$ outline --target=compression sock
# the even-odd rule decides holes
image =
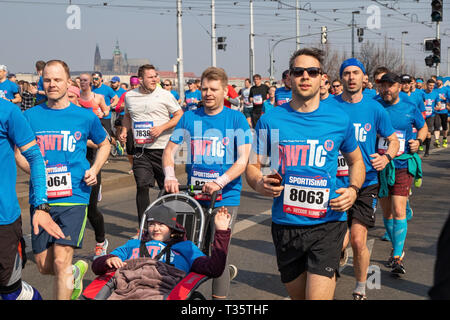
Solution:
[[[430,146],[431,140],[431,138],[426,138],[424,143],[425,145],[425,153],[429,153]]]
[[[406,239],[407,231],[407,222],[406,218],[400,220],[394,219],[393,226],[393,242],[392,240],[394,252],[393,253],[393,257],[401,257],[403,252],[404,244]]]
[[[412,216],[413,215],[412,210],[410,206],[409,199],[407,200],[406,209],[406,217],[407,221],[411,220]]]
[[[393,242],[393,223],[394,225],[393,219],[389,219],[383,218],[384,225],[390,241]]]
[[[357,281],[356,286],[353,292],[356,293],[360,293],[358,294],[365,295],[366,293],[366,282],[358,282]]]
[[[42,300],[42,298],[40,294],[37,289],[34,288],[30,285],[24,281],[22,281],[21,287],[15,291],[11,293],[6,294],[2,294],[0,295],[3,300]]]

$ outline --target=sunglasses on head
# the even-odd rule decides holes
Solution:
[[[305,70],[307,72],[309,76],[313,77],[317,77],[318,75],[322,74],[322,70],[318,67],[312,67],[306,68],[298,67],[294,67],[290,69],[290,74],[294,76],[295,77],[299,77],[303,75]]]

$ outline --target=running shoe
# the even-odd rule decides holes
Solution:
[[[116,141],[116,149],[117,155],[121,156],[124,155],[125,152],[124,149],[119,141]]]
[[[236,266],[232,264],[229,264],[230,280],[230,281],[234,279],[237,275],[238,274],[238,270]]]
[[[439,140],[435,140],[434,145],[436,148],[440,148],[440,144]]]
[[[110,147],[110,152],[111,156],[116,157],[118,155],[117,151],[116,146],[115,146],[111,144]]]
[[[448,144],[447,139],[443,139],[442,143],[442,147],[445,148],[449,147],[448,146]]]
[[[391,252],[390,257],[387,262],[385,266],[388,267],[392,268],[394,259],[393,254],[393,249],[391,249]],[[404,257],[405,256],[405,252],[403,251],[401,256],[400,259],[402,260]]]
[[[359,293],[354,292],[352,295],[353,296],[353,300],[367,300],[367,296],[365,295],[363,295]]]
[[[429,152],[425,152],[424,157],[428,157],[429,156]]]
[[[422,185],[422,178],[419,178],[414,180],[414,185],[415,187],[420,188]]]
[[[80,296],[82,292],[83,288],[83,278],[88,268],[88,263],[82,260],[78,260],[72,267],[74,280],[74,286],[73,291],[71,296],[71,300],[77,300]]]
[[[393,259],[391,272],[394,274],[406,274],[406,270],[403,264],[402,259],[403,258],[396,257]]]
[[[419,147],[419,152],[423,152],[424,150],[423,146],[421,144]]]
[[[104,239],[106,240],[102,243],[97,243],[95,249],[94,260],[99,257],[107,254],[107,250],[109,243],[107,239]]]

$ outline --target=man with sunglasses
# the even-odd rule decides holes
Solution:
[[[346,211],[353,205],[365,176],[364,163],[354,133],[353,126],[349,118],[335,102],[325,103],[320,101],[320,86],[322,79],[322,68],[323,54],[322,50],[305,48],[297,51],[292,55],[289,64],[292,93],[292,100],[263,115],[256,127],[256,132],[252,155],[246,171],[246,178],[250,186],[260,194],[274,198],[272,209],[272,235],[276,251],[278,267],[281,274],[281,279],[292,299],[333,299],[338,272],[340,255],[346,230]],[[345,159],[349,162],[350,185],[343,188],[336,187],[337,162],[339,149],[343,152]]]
[[[108,115],[104,117],[100,120],[103,126],[111,138],[111,144],[116,148],[118,147],[118,143],[115,139],[115,135],[112,129],[112,120],[111,115],[113,110],[117,104],[119,100],[119,98],[114,90],[110,87],[104,84],[103,85],[102,73],[97,71],[92,73],[93,85],[92,90],[94,93],[103,95],[107,106],[111,109]]]
[[[322,79],[320,89],[320,97],[321,101],[330,101],[331,98],[332,100],[332,96],[329,94],[330,86],[328,78],[328,76],[325,72],[322,77]]]
[[[335,96],[342,94],[343,88],[342,89],[342,84],[340,80],[337,79],[332,82],[332,88]]]
[[[366,300],[365,291],[366,287],[367,273],[370,261],[370,253],[366,245],[368,229],[375,227],[375,214],[378,191],[378,174],[395,156],[399,148],[399,140],[389,118],[389,116],[380,103],[369,96],[363,95],[363,84],[366,74],[363,64],[355,58],[351,58],[344,61],[340,68],[340,75],[344,89],[342,95],[334,98],[349,117],[353,126],[353,131],[362,153],[366,169],[366,178],[355,203],[348,211],[348,225],[351,232],[350,242],[353,252],[353,260],[356,282],[356,286],[353,292],[353,299],[358,300]],[[338,185],[343,187],[349,184],[348,177],[343,167],[338,168]],[[377,136],[381,136],[383,155],[377,154]],[[343,249],[344,251],[348,242],[347,236]]]

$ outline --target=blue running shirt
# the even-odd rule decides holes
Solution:
[[[422,115],[414,104],[401,98],[400,101],[394,105],[390,105],[381,100],[383,106],[389,115],[393,127],[400,142],[400,148],[396,156],[400,156],[404,153],[409,153],[410,149],[408,141],[415,138],[413,131],[413,127],[420,129],[424,126],[425,122]],[[393,158],[395,168],[407,168],[408,166],[407,160],[397,160]],[[378,143],[379,153],[383,154],[384,150],[382,138]]]
[[[18,93],[19,93],[19,88],[17,84],[7,79],[5,81],[1,82],[0,83],[0,99],[1,99],[5,98],[9,100],[13,100],[15,98],[14,95]]]
[[[438,92],[435,90],[430,91],[432,92],[428,92],[424,91],[424,98],[425,112],[426,118],[428,118],[434,116],[436,112],[435,109],[436,106],[440,101]]]
[[[117,96],[116,92],[110,87],[104,84],[101,84],[101,86],[97,88],[93,86],[92,89],[93,92],[99,94],[103,95],[106,105],[109,107],[111,103],[111,100],[116,96]],[[103,119],[111,119],[111,109],[110,112],[107,117],[103,117]]]
[[[18,219],[21,213],[16,192],[16,181],[17,173],[14,152],[14,146],[22,147],[31,142],[35,139],[34,134],[19,108],[14,104],[3,99],[0,99],[0,162],[2,165],[2,176],[0,180],[0,189],[2,193],[0,197],[0,225],[7,225],[12,223]]]
[[[318,109],[309,113],[298,112],[291,108],[289,103],[284,104],[262,115],[256,127],[256,140],[253,146],[254,151],[259,155],[270,157],[271,167],[279,172],[283,178],[282,182],[284,189],[280,196],[274,199],[272,207],[272,222],[283,225],[315,225],[331,221],[344,221],[348,218],[345,212],[334,212],[328,205],[329,200],[340,196],[335,192],[338,188],[336,184],[337,163],[339,149],[346,153],[354,152],[358,146],[355,138],[353,126],[348,116],[337,103],[320,103]]]
[[[247,121],[241,112],[224,107],[219,114],[211,116],[206,114],[202,108],[184,113],[177,125],[170,139],[173,143],[180,144],[184,142],[188,143],[188,157],[186,167],[186,171],[188,174],[188,184],[201,185],[207,182],[212,181],[226,172],[236,161],[238,157],[238,147],[245,144],[251,144],[252,140],[251,132]],[[222,191],[222,200],[216,202],[216,207],[223,206],[239,206],[242,183],[241,176],[226,185]],[[210,201],[201,201],[201,204],[207,205]]]
[[[105,140],[106,134],[97,116],[91,111],[77,106],[71,103],[66,109],[51,109],[45,103],[26,110],[24,114],[36,136],[36,140],[47,163],[47,191],[50,204],[57,203],[89,204],[91,188],[83,181],[85,172],[91,166],[86,158],[86,144],[88,139],[92,140],[97,145]],[[32,194],[32,186],[30,186],[30,194]]]
[[[377,152],[377,135],[384,137],[388,137],[395,132],[391,124],[389,116],[380,103],[374,99],[363,95],[363,99],[357,103],[349,103],[344,101],[340,95],[334,98],[339,104],[349,117],[354,127],[354,134],[362,153],[366,170],[366,178],[363,187],[373,185],[378,183],[378,173],[373,167],[370,161],[372,158],[369,156]],[[342,174],[338,176],[338,185],[341,187],[348,187],[349,183],[348,175]]]
[[[284,87],[277,88],[275,92],[275,106],[279,106],[292,100],[292,90],[287,88],[283,86]]]
[[[184,92],[185,93],[186,111],[195,110],[198,108],[198,104],[202,99],[201,91],[199,90],[192,91],[188,90]]]

